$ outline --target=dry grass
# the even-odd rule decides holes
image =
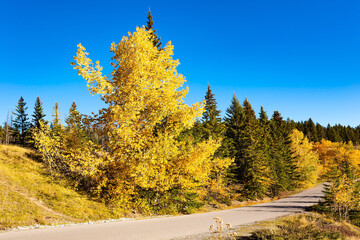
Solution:
[[[91,220],[97,220],[111,218],[117,218],[121,216],[114,213],[102,203],[94,201],[88,197],[77,192],[69,186],[65,180],[52,181],[47,169],[39,161],[39,157],[35,151],[15,146],[8,146],[0,145],[0,230],[20,226],[36,224],[57,224],[71,222],[81,222]]]
[[[279,240],[286,239],[292,240],[303,239],[360,239],[360,229],[346,222],[338,222],[323,215],[311,213],[283,217],[273,221],[265,221],[252,225],[241,227],[236,230],[237,239],[243,240],[266,239],[275,239]]]

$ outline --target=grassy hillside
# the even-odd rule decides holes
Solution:
[[[59,224],[71,222],[78,222],[121,217],[114,213],[103,204],[92,200],[88,197],[80,194],[67,185],[66,181],[60,179],[52,181],[50,175],[45,167],[40,163],[40,159],[35,151],[14,146],[10,146],[0,145],[0,230],[20,226],[38,224]]]

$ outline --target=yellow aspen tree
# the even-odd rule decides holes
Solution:
[[[322,165],[323,169],[321,175],[324,176],[331,174],[332,175],[341,175],[345,171],[349,171],[353,174],[358,175],[360,171],[359,167],[360,161],[360,151],[355,149],[351,142],[347,143],[332,142],[324,139],[319,143],[315,143],[313,147],[314,149],[319,155],[320,164]]]
[[[316,151],[313,150],[313,145],[307,138],[303,133],[295,129],[290,133],[291,145],[291,149],[295,158],[298,172],[299,172],[299,179],[297,183],[299,188],[308,188],[314,185],[318,178],[321,167],[319,163],[319,157]]]
[[[358,183],[354,180],[349,179],[346,175],[344,175],[331,182],[326,196],[326,200],[330,205],[332,212],[341,219],[346,220],[350,211],[355,209],[359,207],[359,200],[357,188]]]
[[[93,94],[99,94],[108,107],[100,111],[97,119],[101,124],[105,125],[108,132],[108,145],[109,149],[103,159],[103,167],[107,172],[101,176],[101,184],[105,197],[118,200],[122,204],[128,203],[136,197],[136,188],[151,189],[162,193],[173,188],[192,189],[208,183],[210,173],[213,169],[211,158],[220,143],[210,139],[198,144],[178,141],[178,136],[183,130],[192,126],[196,118],[202,116],[204,103],[196,103],[189,107],[184,101],[189,88],[182,88],[185,81],[184,76],[178,73],[176,68],[179,64],[178,60],[173,59],[173,47],[170,42],[160,51],[150,41],[150,33],[143,28],[137,28],[135,32],[123,37],[119,44],[112,43],[110,50],[114,55],[112,65],[114,69],[109,78],[103,75],[101,66],[97,60],[94,65],[83,46],[79,43],[77,54],[74,58],[74,68],[88,83],[89,91]],[[225,158],[223,165],[229,165],[231,161]]]
[[[33,134],[35,143],[35,146],[39,152],[42,156],[44,163],[48,166],[52,179],[55,173],[57,173],[62,166],[61,143],[61,138],[60,131],[58,131],[54,135],[54,129],[50,129],[49,126],[42,121],[40,121],[40,127],[34,130]],[[58,129],[59,130],[60,124]]]

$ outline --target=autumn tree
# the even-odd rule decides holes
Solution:
[[[297,188],[308,188],[313,186],[317,181],[320,171],[319,157],[317,153],[313,149],[313,145],[307,138],[303,133],[295,129],[290,134],[291,145],[291,149],[295,158],[296,163],[299,176],[296,182]]]
[[[360,199],[359,197],[360,185],[358,180],[360,176],[360,150],[355,149],[352,143],[332,142],[324,139],[320,142],[314,144],[314,149],[319,155],[320,162],[323,168],[321,173],[322,177],[327,179],[330,182],[326,188],[325,203],[336,216],[341,219],[347,219],[349,212],[359,207]]]
[[[13,124],[16,132],[18,133],[18,137],[19,137],[18,143],[22,146],[24,146],[27,140],[28,134],[28,130],[30,126],[29,120],[27,116],[28,115],[26,112],[27,109],[26,104],[23,98],[21,97],[18,102],[18,105],[16,106],[16,110],[13,114],[16,116]]]
[[[197,187],[208,183],[210,173],[216,169],[222,169],[231,164],[229,160],[216,160],[211,157],[220,144],[211,139],[195,144],[191,142],[176,140],[180,133],[194,124],[196,118],[201,116],[203,112],[203,103],[198,103],[188,106],[183,101],[189,89],[179,89],[185,81],[184,75],[178,74],[176,68],[179,64],[178,60],[173,60],[173,47],[170,42],[160,52],[151,40],[151,34],[144,28],[137,28],[136,32],[131,33],[118,44],[113,43],[110,51],[114,54],[112,66],[115,68],[109,78],[103,75],[101,67],[97,61],[94,66],[84,48],[80,43],[75,60],[74,67],[78,72],[88,83],[89,89],[92,94],[100,94],[108,106],[99,112],[98,121],[107,126],[109,139],[108,145],[110,150],[101,154],[102,162],[102,173],[97,176],[102,196],[127,206],[132,203],[144,204],[137,194],[146,190],[147,193],[154,192],[154,197],[147,202],[157,203],[172,191],[176,189],[182,192],[195,191]],[[163,127],[154,134],[156,126],[161,123]]]
[[[55,103],[53,110],[53,119],[51,122],[50,126],[45,122],[41,120],[39,122],[39,128],[35,128],[33,132],[34,144],[35,148],[39,151],[42,156],[43,160],[45,164],[48,168],[52,179],[58,173],[68,173],[68,163],[62,154],[63,152],[63,138],[64,136],[63,131],[63,127],[60,120],[60,115],[58,103]]]
[[[325,205],[329,207],[334,215],[340,219],[346,220],[348,217],[350,211],[354,210],[359,208],[360,204],[360,199],[358,195],[360,188],[360,184],[355,180],[350,178],[346,175],[343,175],[333,180],[326,186],[325,195]]]
[[[360,154],[360,150],[355,149],[352,143],[346,143],[332,142],[328,140],[323,139],[320,143],[315,143],[313,147],[315,151],[319,154],[319,159],[322,169],[321,176],[331,178],[336,178],[340,176],[345,173],[352,178],[356,178],[357,174],[359,174]]]

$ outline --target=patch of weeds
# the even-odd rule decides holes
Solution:
[[[232,230],[231,232],[231,225],[228,223],[224,223],[222,219],[218,217],[214,217],[216,218],[212,218],[215,220],[215,224],[212,224],[209,229],[212,235],[212,238],[210,239],[223,240],[228,239],[235,240],[235,234]]]
[[[251,236],[243,237],[239,237],[236,239],[249,240],[262,239],[275,240],[279,240],[286,239],[290,240],[307,239],[355,239],[360,237],[358,230],[347,224],[343,222],[337,222],[324,216],[317,214],[303,214],[294,216],[282,218],[274,222],[274,227],[253,232]]]

